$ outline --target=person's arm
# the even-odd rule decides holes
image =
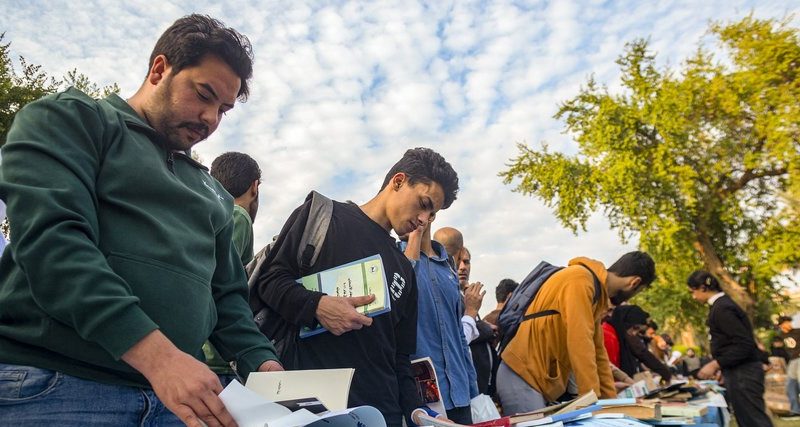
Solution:
[[[245,379],[249,373],[257,370],[265,361],[278,361],[274,347],[268,339],[257,329],[247,302],[247,285],[245,273],[238,254],[232,243],[234,224],[231,220],[218,234],[216,240],[216,267],[212,279],[212,295],[215,302],[218,319],[210,340],[223,358],[228,361],[235,360],[239,375]]]
[[[317,321],[333,334],[338,335],[348,331],[371,325],[373,319],[356,311],[355,307],[367,304],[374,300],[374,296],[352,297],[332,297],[319,292],[309,291],[295,281],[309,272],[301,271],[297,258],[298,250],[310,209],[310,200],[293,212],[272,247],[265,262],[265,267],[254,286],[258,286],[257,295],[268,306],[288,322],[298,326],[315,327]],[[326,241],[326,245],[333,244]]]
[[[238,255],[239,255],[241,264],[246,264],[253,259],[252,247],[253,235],[252,224],[234,207],[233,212],[233,232],[232,241]]]
[[[715,377],[717,373],[720,369],[720,365],[716,359],[713,359],[700,368],[696,375],[700,379],[711,379]]]
[[[471,354],[470,347],[462,333],[460,335],[463,352],[467,368],[467,378],[469,385],[470,398],[473,398],[480,394],[477,382],[477,374]],[[483,345],[488,346],[488,341],[484,341]],[[479,321],[478,324],[479,325],[487,322]],[[480,340],[479,338],[472,342],[476,342]],[[486,324],[489,328],[491,331],[491,327]],[[491,369],[490,365],[489,369]]]
[[[753,345],[755,345],[752,330],[744,312],[738,309],[732,305],[720,307],[715,316],[715,323],[718,325],[724,325],[724,328],[716,328],[722,331],[725,344],[718,349],[714,357],[721,368],[728,368],[737,366],[745,362],[758,359],[758,355],[754,353]]]
[[[671,374],[668,367],[657,358],[654,354],[649,351],[647,347],[641,339],[626,333],[624,337],[625,338],[629,349],[638,361],[642,363],[651,370],[659,374],[664,382],[669,382],[671,378]]]
[[[560,303],[562,321],[566,330],[566,343],[570,361],[578,387],[578,393],[582,395],[593,390],[599,397],[603,394],[601,388],[598,362],[598,356],[595,345],[595,322],[593,312],[594,284],[589,272],[578,266],[580,270],[565,278],[565,283],[562,284],[561,305]],[[609,369],[606,365],[605,369]]]
[[[476,323],[476,318],[480,309],[485,291],[481,292],[482,286],[481,282],[477,282],[466,286],[464,293],[464,312],[461,319],[464,335],[468,343],[471,343],[479,337],[480,332]]]
[[[467,315],[463,315],[461,319],[463,334],[466,340],[471,343],[473,341],[479,336],[479,332],[477,328],[475,319]]]

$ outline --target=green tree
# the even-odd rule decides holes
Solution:
[[[636,299],[657,317],[673,319],[680,323],[699,322],[705,311],[691,301],[684,282],[690,272],[703,266],[719,278],[724,289],[754,316],[757,324],[767,325],[770,313],[780,310],[776,295],[780,276],[789,277],[800,265],[800,218],[796,196],[800,194],[800,44],[797,29],[790,27],[789,20],[758,20],[750,16],[736,23],[710,25],[710,32],[720,41],[721,61],[701,44],[679,69],[659,69],[645,39],[631,42],[617,61],[622,72],[620,93],[614,93],[591,78],[575,97],[561,104],[555,118],[565,120],[566,130],[576,141],[580,152],[574,156],[549,151],[545,145],[538,151],[519,143],[519,153],[501,174],[506,184],[515,184],[515,191],[542,198],[562,224],[575,232],[583,230],[591,213],[601,209],[624,241],[638,235],[640,246],[655,257],[660,276],[656,286]]]
[[[21,70],[18,74],[14,69],[10,53],[10,43],[3,43],[4,33],[0,37],[0,146],[4,145],[9,128],[17,111],[28,103],[41,97],[67,87],[74,86],[93,97],[98,98],[119,92],[119,88],[116,83],[102,87],[90,81],[88,77],[79,73],[74,69],[59,81],[49,76],[42,70],[40,65],[29,64],[21,55],[19,59]]]

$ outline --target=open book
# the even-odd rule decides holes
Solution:
[[[298,280],[306,289],[324,293],[331,296],[352,297],[375,295],[375,302],[356,309],[370,317],[385,313],[391,310],[390,298],[382,260],[379,254],[303,277]],[[326,330],[319,324],[316,328],[303,328],[298,335],[302,338],[316,335]]]
[[[311,409],[319,410],[321,405],[325,409],[321,401],[315,398],[295,399],[287,401],[273,402],[233,380],[219,395],[226,408],[240,427],[361,427],[365,426],[386,427],[385,421],[379,411],[375,408],[368,406],[332,411],[325,411],[315,414]]]
[[[269,401],[274,402],[281,402],[312,397],[318,399],[329,410],[343,410],[347,408],[348,397],[354,369],[350,368],[340,369],[304,370],[265,372],[251,372],[246,383],[247,388]]]

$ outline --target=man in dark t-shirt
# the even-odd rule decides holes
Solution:
[[[780,316],[778,320],[778,326],[781,333],[780,338],[782,339],[787,357],[787,377],[786,392],[789,399],[792,415],[800,415],[800,404],[798,397],[800,393],[800,387],[798,384],[798,377],[800,377],[800,329],[793,328],[792,323],[792,318],[787,316]]]
[[[411,374],[409,356],[416,348],[417,310],[417,290],[414,270],[406,257],[396,246],[389,233],[392,229],[400,236],[428,223],[438,210],[447,208],[454,201],[458,187],[457,175],[444,158],[430,149],[416,148],[407,151],[401,160],[395,164],[386,176],[380,191],[373,199],[362,205],[334,202],[331,220],[324,243],[314,264],[306,271],[298,265],[297,256],[300,243],[311,207],[310,201],[297,208],[288,219],[268,255],[254,295],[292,325],[310,327],[320,324],[330,332],[298,339],[295,368],[306,369],[356,368],[347,406],[370,405],[380,410],[389,426],[400,426],[404,415],[410,421],[413,412],[422,406]],[[355,297],[332,296],[307,290],[295,282],[298,278],[374,255],[381,255],[392,306],[390,312],[371,317],[360,314],[355,308],[371,302],[375,296]]]

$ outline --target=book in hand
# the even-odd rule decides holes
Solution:
[[[303,403],[318,407],[322,404],[314,398],[296,399],[292,401],[272,402],[268,400],[234,380],[218,395],[228,411],[240,427],[361,427],[365,426],[386,427],[384,418],[376,408],[368,406],[364,406],[336,411],[330,411],[313,414]],[[290,407],[301,408],[293,412]]]
[[[355,308],[363,314],[372,317],[391,311],[391,306],[389,292],[381,256],[377,254],[372,256],[355,261],[323,271],[305,276],[297,281],[307,289],[324,293],[330,296],[345,297],[354,297],[375,295],[375,300],[370,304]],[[302,328],[299,334],[300,338],[305,338],[325,332],[325,328],[318,324],[315,328]]]
[[[298,399],[306,399],[312,397],[318,399],[325,408],[332,410],[343,410],[347,408],[348,397],[354,371],[351,367],[340,369],[304,370],[261,372],[251,372],[245,386],[270,402],[283,402]]]

